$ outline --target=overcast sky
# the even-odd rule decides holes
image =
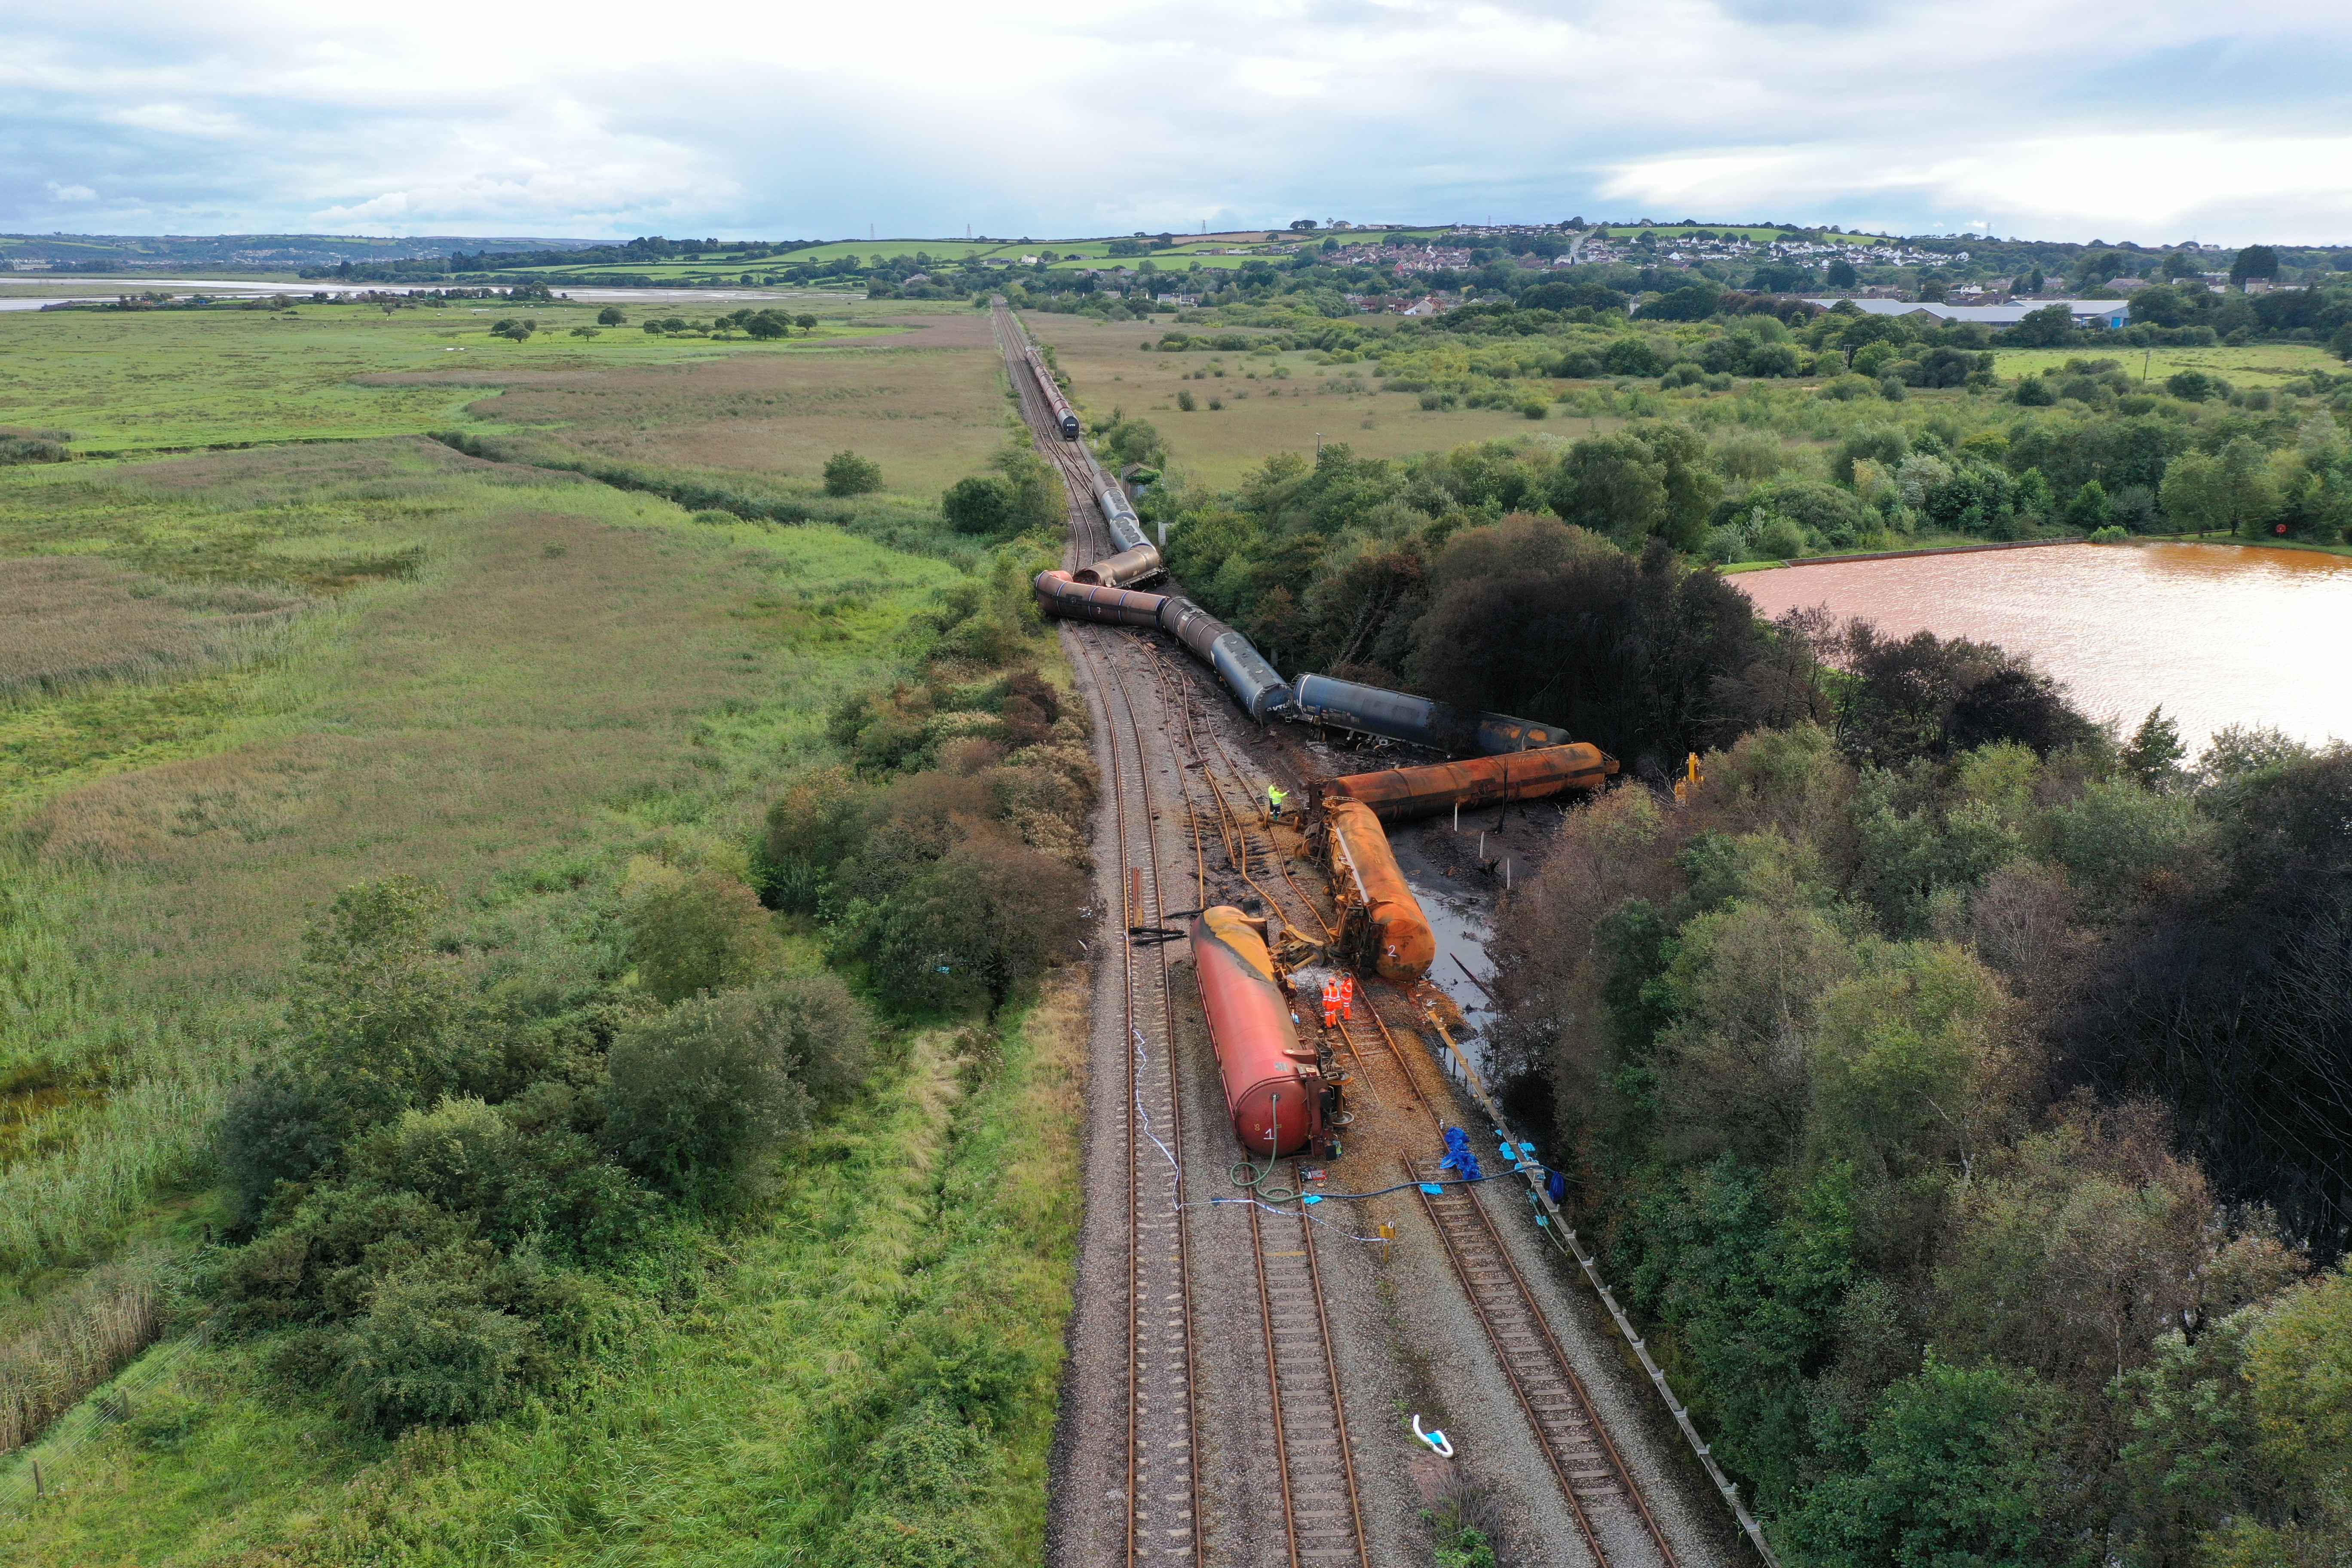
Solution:
[[[1223,0],[824,5],[551,5],[407,0],[389,5],[11,0],[0,62],[0,228],[14,230],[819,237],[992,234],[1013,237],[1282,224],[1298,216],[1370,222],[1631,218],[1839,222],[1909,233],[1979,229],[2053,239],[2352,241],[2352,4],[2147,0],[2130,6],[1851,0],[1447,5],[1350,0],[1239,5]]]

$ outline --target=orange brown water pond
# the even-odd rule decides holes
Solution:
[[[1739,574],[1732,578],[1768,616],[1823,604],[1841,619],[1858,616],[1895,637],[1924,629],[2031,655],[2037,667],[2067,685],[2077,706],[2097,721],[2118,717],[2126,735],[2155,705],[2177,721],[2192,754],[2226,725],[2270,725],[2309,742],[2352,737],[2352,558],[2294,550],[2168,542],[2136,546],[2069,545],[1821,564]]]

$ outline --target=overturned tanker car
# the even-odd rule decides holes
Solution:
[[[1265,922],[1228,905],[1202,910],[1192,927],[1192,944],[1202,997],[1231,1120],[1238,1140],[1248,1153],[1274,1158],[1303,1152],[1317,1159],[1330,1157],[1339,1090],[1324,1075],[1318,1050],[1300,1039],[1267,946]]]

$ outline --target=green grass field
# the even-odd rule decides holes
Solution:
[[[2193,369],[2217,374],[2239,386],[2254,387],[2315,372],[2339,374],[2344,366],[2324,345],[2314,343],[2263,343],[2240,346],[2082,349],[1996,349],[1998,373],[2007,378],[2058,368],[2072,359],[2113,359],[2136,377],[2144,373],[2153,384],[2178,371]]]
[[[221,1214],[206,1150],[227,1084],[269,1049],[302,931],[352,882],[409,871],[448,889],[466,941],[524,962],[614,916],[621,888],[651,867],[744,875],[758,816],[787,773],[834,756],[824,717],[841,699],[904,669],[944,591],[969,580],[940,550],[890,547],[936,532],[936,488],[982,465],[1005,435],[1003,378],[976,311],[855,302],[786,345],[650,337],[634,328],[511,343],[484,336],[488,310],[0,315],[0,420],[133,456],[0,469],[0,1358],[85,1271],[140,1242],[178,1270]],[[781,1196],[729,1226],[683,1232],[633,1330],[551,1399],[457,1437],[381,1445],[343,1426],[324,1398],[263,1372],[266,1345],[165,1346],[129,1371],[142,1399],[205,1415],[161,1447],[141,1429],[69,1415],[49,1447],[0,1458],[0,1558],[34,1562],[476,1562],[523,1552],[549,1562],[814,1561],[901,1503],[861,1456],[887,1436],[880,1370],[909,1331],[947,1343],[982,1322],[1043,1369],[959,1483],[958,1528],[995,1563],[1035,1559],[1076,1200],[1056,1125],[1075,1049],[1066,996],[1007,1019],[982,1064],[968,1029],[907,1034],[869,1090],[787,1160]],[[847,525],[745,523],[572,472],[467,457],[415,431],[475,430],[582,464],[814,497],[822,456],[847,445],[880,460],[890,492],[831,505]],[[32,1458],[53,1495],[25,1507]],[[589,310],[520,307],[565,326]]]

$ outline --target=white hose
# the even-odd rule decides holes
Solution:
[[[1412,1419],[1412,1426],[1415,1436],[1433,1449],[1440,1458],[1450,1459],[1454,1456],[1454,1450],[1442,1429],[1424,1432],[1422,1427],[1420,1416],[1416,1413]]]

